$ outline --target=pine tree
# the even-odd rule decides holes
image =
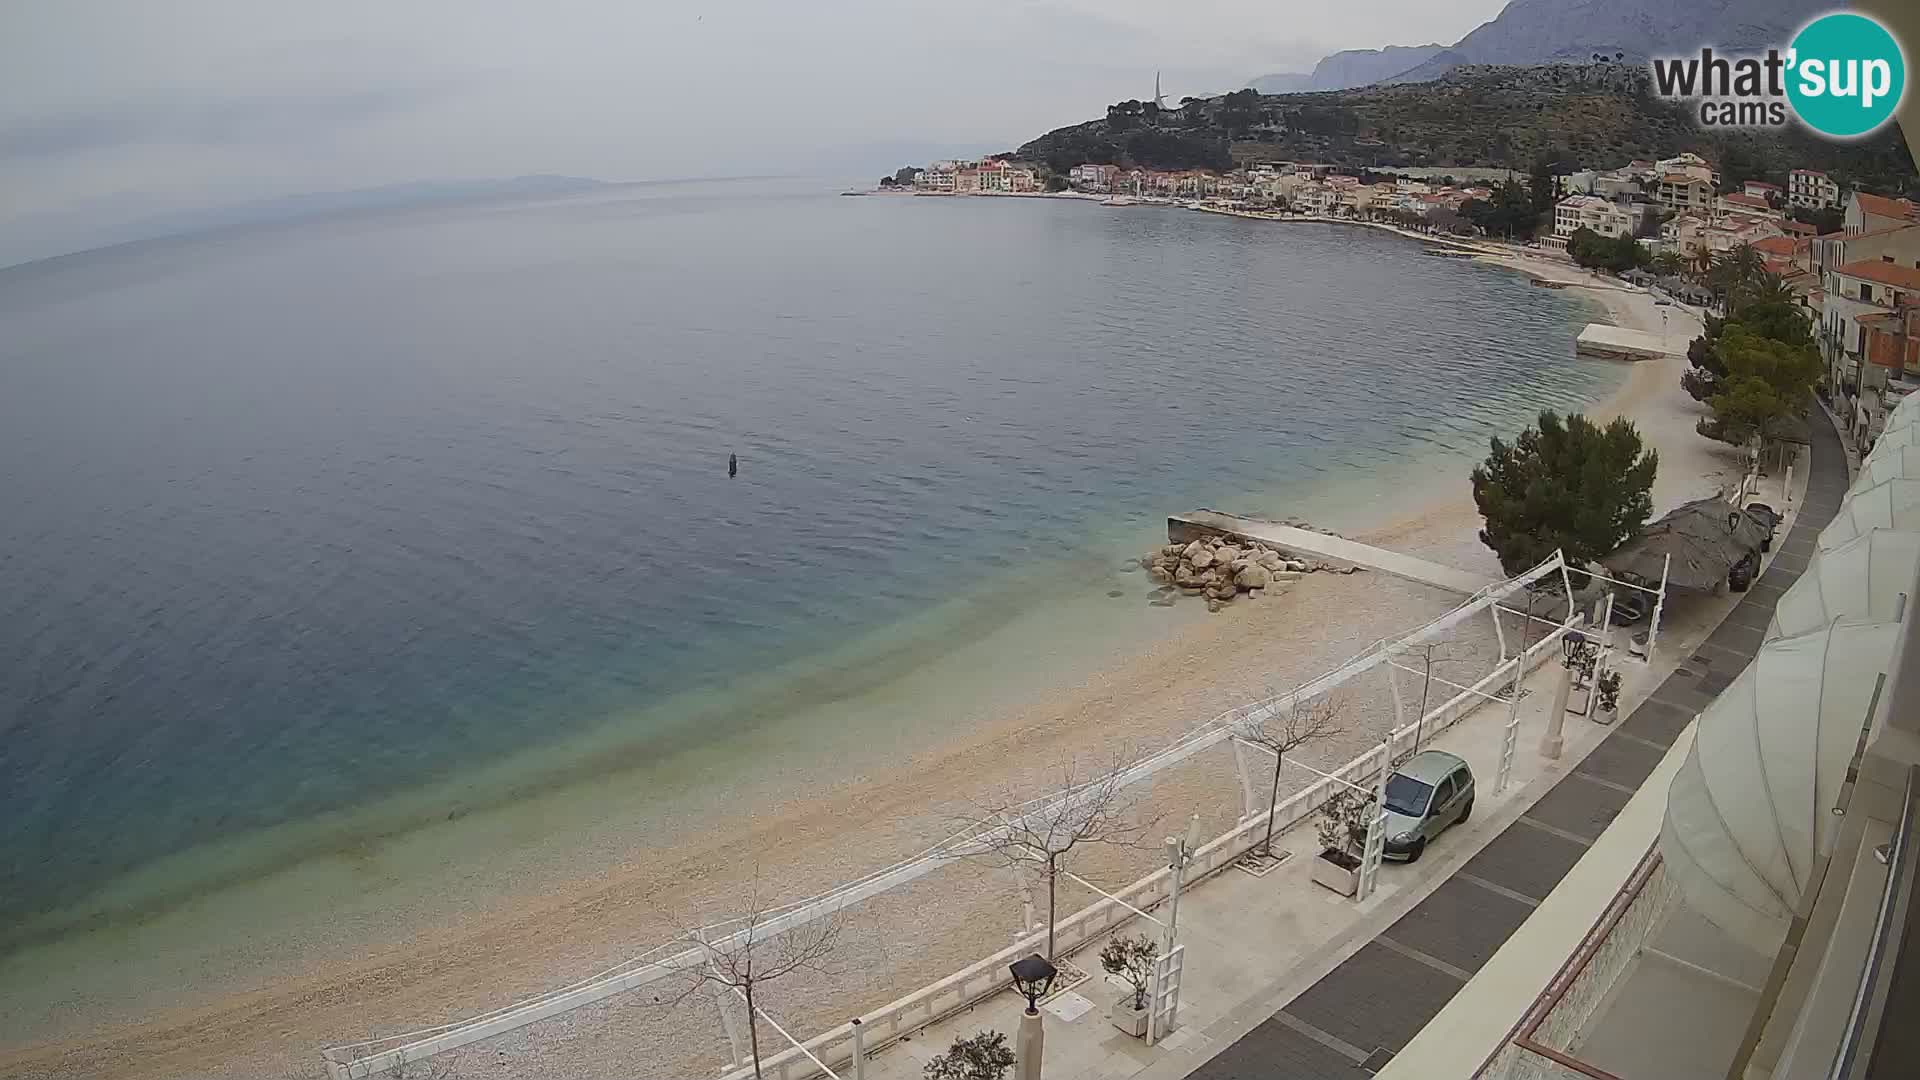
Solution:
[[[1657,452],[1644,449],[1634,425],[1620,418],[1600,429],[1578,413],[1563,418],[1551,411],[1541,412],[1537,428],[1528,428],[1511,444],[1492,438],[1490,455],[1471,475],[1475,500],[1487,524],[1478,536],[1498,556],[1505,572],[1517,575],[1561,550],[1569,566],[1577,568],[1600,559],[1638,532],[1652,513],[1650,490],[1658,466]]]

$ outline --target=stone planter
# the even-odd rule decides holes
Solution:
[[[1109,1013],[1112,1024],[1120,1030],[1134,1037],[1144,1038],[1148,1030],[1149,1009],[1145,1008],[1133,1009],[1134,995],[1130,990],[1114,1002]]]
[[[1313,861],[1311,875],[1313,881],[1342,895],[1352,897],[1357,891],[1359,872],[1359,861],[1351,856],[1344,856],[1341,862],[1336,862],[1331,856],[1337,853],[1323,850]],[[1351,860],[1351,866],[1343,864]]]

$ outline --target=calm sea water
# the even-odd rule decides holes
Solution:
[[[588,732],[640,758],[708,738],[715,718],[651,706],[792,670],[814,655],[874,639],[931,604],[1152,530],[1167,512],[1259,491],[1314,499],[1391,482],[1396,470],[1518,427],[1536,408],[1591,400],[1616,375],[1571,359],[1579,305],[1505,272],[1422,256],[1418,244],[1371,231],[1055,201],[838,198],[802,184],[628,187],[564,201],[367,216],[150,243],[0,271],[0,856],[0,924],[48,930],[118,876],[168,854],[357,806]]]

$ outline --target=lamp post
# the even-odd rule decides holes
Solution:
[[[1027,1007],[1022,1016],[1016,1039],[1015,1080],[1040,1080],[1044,1038],[1041,1015],[1037,1007],[1038,1000],[1048,992],[1057,974],[1056,967],[1040,954],[1032,954],[1009,965],[1016,989],[1027,999]]]
[[[1548,719],[1548,725],[1540,745],[1542,757],[1557,759],[1561,756],[1564,744],[1564,721],[1574,668],[1579,665],[1587,647],[1587,637],[1580,632],[1568,630],[1563,638],[1563,673],[1556,686],[1554,701]]]
[[[1175,946],[1179,903],[1186,865],[1196,852],[1199,845],[1201,827],[1199,816],[1196,812],[1191,818],[1185,837],[1166,837],[1165,842],[1171,875],[1168,919],[1166,923],[1162,955],[1169,955]]]

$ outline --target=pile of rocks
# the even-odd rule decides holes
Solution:
[[[1210,611],[1216,611],[1243,593],[1255,598],[1269,587],[1294,580],[1318,567],[1302,561],[1288,559],[1277,550],[1262,543],[1219,537],[1204,537],[1187,544],[1169,544],[1140,561],[1156,583],[1189,595],[1206,597]]]

